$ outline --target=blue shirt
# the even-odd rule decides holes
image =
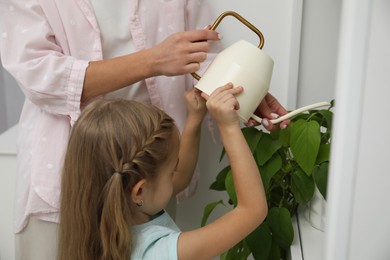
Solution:
[[[131,258],[133,260],[178,260],[177,251],[178,238],[180,234],[180,230],[166,211],[163,214],[146,223],[139,225],[132,226],[132,236],[133,240]]]

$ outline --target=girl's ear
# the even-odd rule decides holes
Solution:
[[[143,179],[139,181],[133,186],[133,187],[131,191],[131,199],[134,203],[139,204],[141,204],[143,200],[144,193],[146,186],[145,188],[146,181],[147,180]]]

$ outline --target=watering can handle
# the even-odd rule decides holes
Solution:
[[[228,16],[232,16],[236,18],[259,36],[260,42],[258,46],[259,49],[263,49],[262,48],[264,44],[264,37],[262,33],[253,25],[241,16],[235,12],[233,11],[226,11],[219,16],[214,23],[210,28],[210,30],[215,30],[220,23],[224,17]],[[200,80],[201,78],[196,72],[190,74],[195,78],[195,79]]]

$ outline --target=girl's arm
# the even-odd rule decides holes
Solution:
[[[214,119],[215,119],[219,128],[225,149],[231,166],[235,190],[237,195],[238,206],[212,223],[211,223],[202,228],[187,232],[182,233],[179,238],[178,245],[178,254],[180,260],[187,259],[210,259],[223,253],[235,245],[249,234],[262,223],[266,216],[267,212],[267,205],[263,186],[259,172],[255,161],[243,135],[239,123],[239,119],[236,111],[238,104],[234,96],[241,92],[243,88],[234,88],[229,84],[218,89],[209,97],[203,94],[208,99],[207,106]]]
[[[179,154],[179,161],[173,177],[174,192],[173,195],[177,194],[186,188],[189,184],[192,178],[198,159],[201,131],[201,124],[207,111],[205,101],[200,95],[200,92],[195,88],[185,93],[185,98],[187,103],[188,115],[181,138]]]

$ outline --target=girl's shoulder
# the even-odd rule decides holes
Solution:
[[[178,238],[181,232],[173,220],[165,210],[162,214],[150,221],[140,225],[133,226],[131,230],[133,239],[131,259],[141,259],[145,260],[150,259],[163,259],[170,260],[177,259],[177,246]]]

